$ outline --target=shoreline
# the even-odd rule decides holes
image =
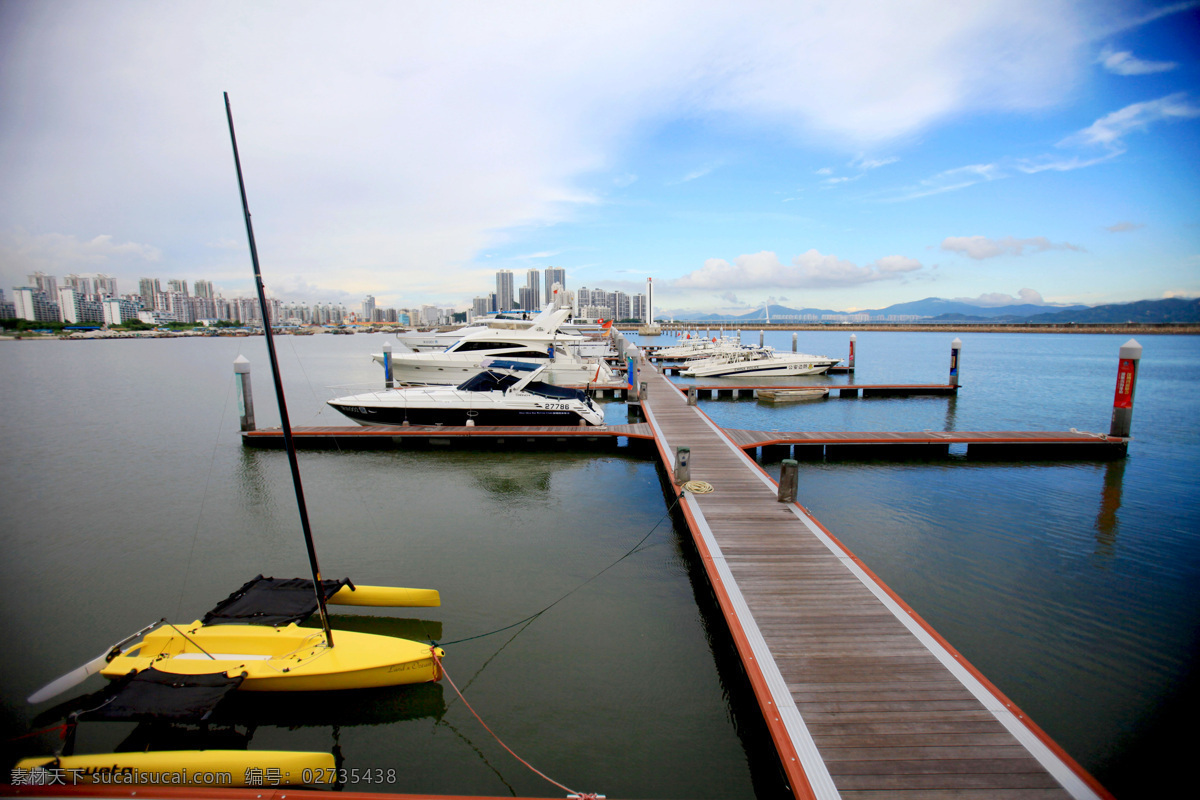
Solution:
[[[713,332],[748,331],[768,331],[923,332],[987,333],[1200,335],[1200,323],[1085,323],[1063,324],[993,323],[865,323],[843,324],[795,323],[765,323],[752,321],[744,325],[718,324],[699,322],[693,324],[673,323],[662,324],[662,337],[682,332],[703,330]],[[160,338],[221,338],[254,336],[262,333],[223,334],[157,331],[151,332],[102,334],[86,336],[66,336],[59,334],[0,334],[0,341],[59,341],[130,340]],[[623,332],[636,333],[639,326],[632,324],[617,324],[612,327]],[[393,331],[365,329],[355,332],[365,334],[380,333],[385,335]],[[306,331],[298,334],[276,334],[281,335],[313,335],[317,332]]]
[[[824,324],[814,323],[767,323],[751,321],[745,324],[711,323],[700,322],[691,324],[671,323],[661,325],[664,335],[675,332],[700,330],[719,331],[744,330],[798,331],[899,332],[1013,333],[1100,334],[1161,334],[1194,335],[1200,334],[1200,323],[1090,323],[1050,324],[1006,323],[881,323]],[[617,325],[613,328],[636,333],[638,325]]]

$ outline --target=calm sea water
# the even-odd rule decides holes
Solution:
[[[489,725],[535,766],[573,789],[654,798],[778,796],[753,707],[695,576],[688,543],[672,528],[654,464],[621,453],[301,452],[301,467],[323,572],[368,583],[436,587],[444,602],[414,623],[402,609],[343,624],[437,639],[446,644],[448,672]],[[1181,772],[1179,726],[1195,710],[1200,552],[1200,337],[1138,336],[1143,347],[1129,459],[1113,462],[801,464],[800,500],[898,593],[1118,796],[1143,796],[1148,783]],[[241,448],[231,362],[240,353],[252,360],[260,427],[276,424],[263,340],[253,339],[0,343],[0,535],[6,612],[0,630],[7,645],[0,660],[5,740],[51,724],[22,698],[158,616],[191,621],[254,574],[307,574],[284,454]],[[787,430],[1107,430],[1121,336],[948,333],[858,333],[858,383],[945,383],[954,335],[964,340],[959,398],[837,400],[779,409],[746,401],[702,401],[702,409],[726,427]],[[259,723],[252,749],[341,749],[348,768],[396,769],[395,783],[347,788],[412,792],[561,795],[502,752],[445,683],[341,698],[300,698],[240,708]],[[368,354],[381,351],[383,335],[283,337],[278,342],[293,424],[345,424],[324,399],[382,380]],[[111,751],[133,726],[82,725],[79,752]],[[799,334],[804,351],[845,356],[849,331]],[[52,751],[57,739],[46,735],[5,743],[5,756]],[[548,608],[528,624],[471,640]],[[771,333],[767,342],[790,350],[791,333]],[[625,421],[624,405],[611,403],[609,422]],[[846,382],[837,376],[795,380],[799,383]]]

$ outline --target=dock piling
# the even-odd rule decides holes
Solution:
[[[394,384],[392,372],[392,352],[393,346],[390,341],[383,342],[383,359],[385,382],[385,386],[388,390],[394,388]]]
[[[796,503],[798,483],[798,462],[794,459],[784,459],[781,463],[781,473],[778,487],[777,498],[778,502],[789,503]]]
[[[961,340],[956,337],[951,344],[951,357],[950,362],[949,385],[959,387],[959,367],[962,344]]]
[[[250,361],[240,354],[234,361],[234,369],[237,379],[240,420],[240,430],[244,432],[256,430],[254,417],[250,375]]]
[[[1127,438],[1130,434],[1134,396],[1138,368],[1143,349],[1136,340],[1131,339],[1119,349],[1119,364],[1109,436]]]
[[[852,373],[855,369],[856,341],[856,334],[850,334],[848,365],[848,370]]]
[[[681,485],[690,481],[690,448],[681,446],[676,448],[676,455],[674,475],[674,484]]]
[[[792,352],[797,354],[798,350],[798,335],[795,331],[792,334]]]

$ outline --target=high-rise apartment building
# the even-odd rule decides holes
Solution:
[[[522,303],[522,308],[531,311],[538,311],[541,307],[541,293],[540,284],[541,274],[539,269],[528,269],[526,278],[527,300]]]
[[[93,295],[92,282],[90,278],[80,276],[76,274],[70,274],[64,278],[64,286],[74,289],[78,297],[82,299],[91,297]]]
[[[104,274],[97,274],[94,279],[95,288],[95,292],[100,298],[118,297],[117,285],[114,277]]]
[[[210,300],[214,298],[214,293],[211,281],[203,280],[196,280],[194,283],[194,296],[198,298],[206,298]]]
[[[511,310],[514,306],[514,292],[513,273],[509,270],[501,270],[496,273],[496,283],[497,311]]]
[[[14,309],[16,318],[32,321],[51,322],[59,321],[59,312],[57,302],[52,301],[45,293],[34,286],[14,287]]]
[[[565,269],[553,267],[549,267],[544,270],[545,290],[545,302],[550,303],[553,299],[552,294],[555,283],[560,285],[561,289],[566,289],[565,276]]]
[[[160,309],[162,304],[161,297],[163,293],[158,279],[144,278],[139,279],[139,294],[142,299],[142,308],[145,310],[151,310]]]
[[[369,322],[373,321],[376,309],[375,296],[367,295],[362,302],[362,310],[361,321]]]
[[[28,276],[28,285],[43,293],[52,303],[57,299],[57,279],[42,272],[38,271]]]

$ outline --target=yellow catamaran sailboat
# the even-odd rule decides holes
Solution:
[[[254,274],[286,447],[313,581],[283,581],[313,600],[321,618],[321,630],[296,625],[314,609],[272,617],[256,609],[244,614],[210,616],[186,625],[163,624],[148,632],[144,629],[93,661],[54,682],[30,697],[30,702],[41,702],[62,692],[96,672],[113,679],[148,670],[180,676],[223,675],[241,678],[240,691],[312,691],[373,688],[439,680],[441,650],[426,644],[393,637],[340,630],[335,636],[328,619],[327,602],[374,606],[429,606],[440,604],[436,591],[387,587],[355,587],[347,581],[322,581],[316,555],[280,375],[241,168],[228,95],[224,97]],[[139,643],[125,646],[144,633]]]

